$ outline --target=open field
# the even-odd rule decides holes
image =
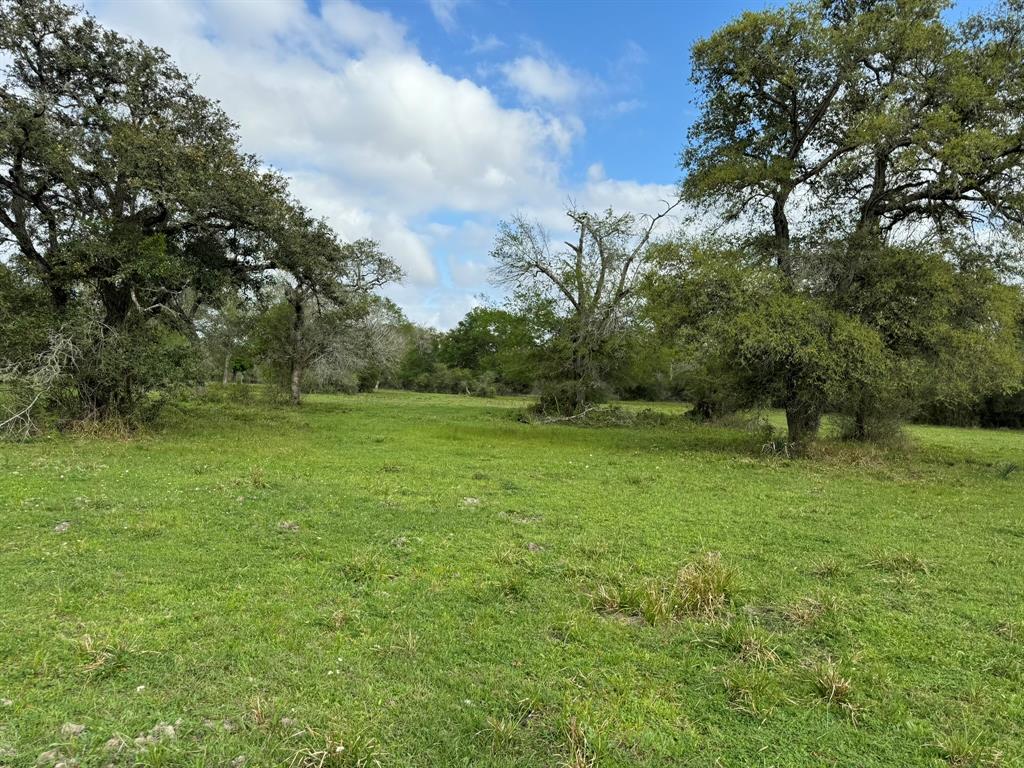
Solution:
[[[757,437],[741,430],[676,423],[643,428],[528,425],[514,421],[515,401],[381,392],[366,396],[313,398],[299,410],[239,404],[186,404],[150,435],[126,441],[79,437],[0,446],[0,766],[76,759],[80,765],[689,766],[801,766],[1021,765],[1024,747],[1024,434],[914,427],[904,456],[834,445],[820,458],[795,463],[762,455]],[[691,578],[710,570],[709,585]]]

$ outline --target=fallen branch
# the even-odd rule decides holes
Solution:
[[[582,418],[590,412],[600,407],[596,405],[587,407],[578,413],[569,416],[557,417],[541,417],[539,420],[540,423],[554,423],[571,421]]]

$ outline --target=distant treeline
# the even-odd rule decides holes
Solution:
[[[19,436],[84,420],[142,422],[177,392],[218,380],[263,380],[297,406],[306,390],[352,391],[383,386],[474,395],[531,394],[537,411],[552,418],[575,417],[612,398],[680,399],[692,402],[694,417],[711,420],[752,408],[777,407],[786,411],[786,453],[803,454],[816,440],[824,413],[836,414],[853,440],[885,439],[908,420],[1018,427],[1024,423],[1024,16],[1016,0],[951,23],[942,0],[806,1],[743,14],[693,46],[691,77],[698,90],[697,115],[682,146],[678,197],[649,214],[571,208],[556,234],[519,214],[498,223],[490,258],[503,305],[477,308],[447,333],[415,326],[377,290],[402,273],[373,240],[344,241],[289,193],[286,179],[240,149],[236,125],[160,50],[102,28],[90,16],[55,0],[0,0],[0,408],[0,433]]]

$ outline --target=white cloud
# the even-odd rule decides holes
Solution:
[[[428,0],[429,6],[435,18],[438,22],[446,31],[451,32],[457,27],[456,12],[461,0]]]
[[[582,94],[586,86],[585,80],[560,62],[547,60],[529,55],[520,57],[503,65],[501,69],[508,84],[514,88],[527,100],[563,105],[576,101]]]
[[[505,43],[494,34],[490,34],[482,38],[475,35],[472,36],[472,44],[468,52],[474,55],[480,55],[492,52],[500,49],[504,47]]]
[[[301,2],[267,0],[257,3],[174,0],[158,3],[127,3],[116,0],[89,0],[88,7],[102,23],[165,48],[184,71],[200,75],[199,90],[221,101],[228,114],[239,123],[243,145],[289,175],[298,198],[333,225],[344,238],[373,237],[405,268],[407,284],[388,291],[415,320],[451,326],[486,286],[484,266],[497,219],[522,209],[547,222],[561,220],[562,204],[571,194],[584,204],[602,208],[626,204],[646,207],[665,192],[659,187],[594,176],[578,187],[567,186],[562,175],[574,143],[585,129],[571,105],[589,87],[587,78],[550,59],[527,56],[510,63],[504,73],[528,106],[510,107],[477,81],[451,76],[429,61],[409,42],[404,26],[389,14],[343,0],[324,0],[318,11]],[[483,47],[495,49],[501,43],[494,38]]]

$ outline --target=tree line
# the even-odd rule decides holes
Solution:
[[[212,379],[267,381],[297,404],[306,389],[349,391],[383,386],[482,395],[533,394],[540,413],[574,417],[615,396],[690,400],[695,418],[714,419],[757,406],[785,409],[790,450],[803,453],[817,438],[824,413],[839,414],[850,438],[884,438],[910,419],[1024,425],[1024,258],[1024,4],[1016,0],[951,23],[940,0],[811,0],[742,15],[692,47],[692,76],[699,111],[681,150],[679,196],[649,214],[569,209],[561,238],[519,214],[500,223],[490,255],[504,304],[476,308],[446,334],[412,324],[377,291],[401,273],[374,241],[344,242],[289,194],[284,178],[240,150],[235,126],[160,50],[123,38],[54,0],[0,0],[0,48],[5,53],[0,138],[0,323],[11,414],[39,402],[69,418],[139,415],[156,400],[154,394]]]

